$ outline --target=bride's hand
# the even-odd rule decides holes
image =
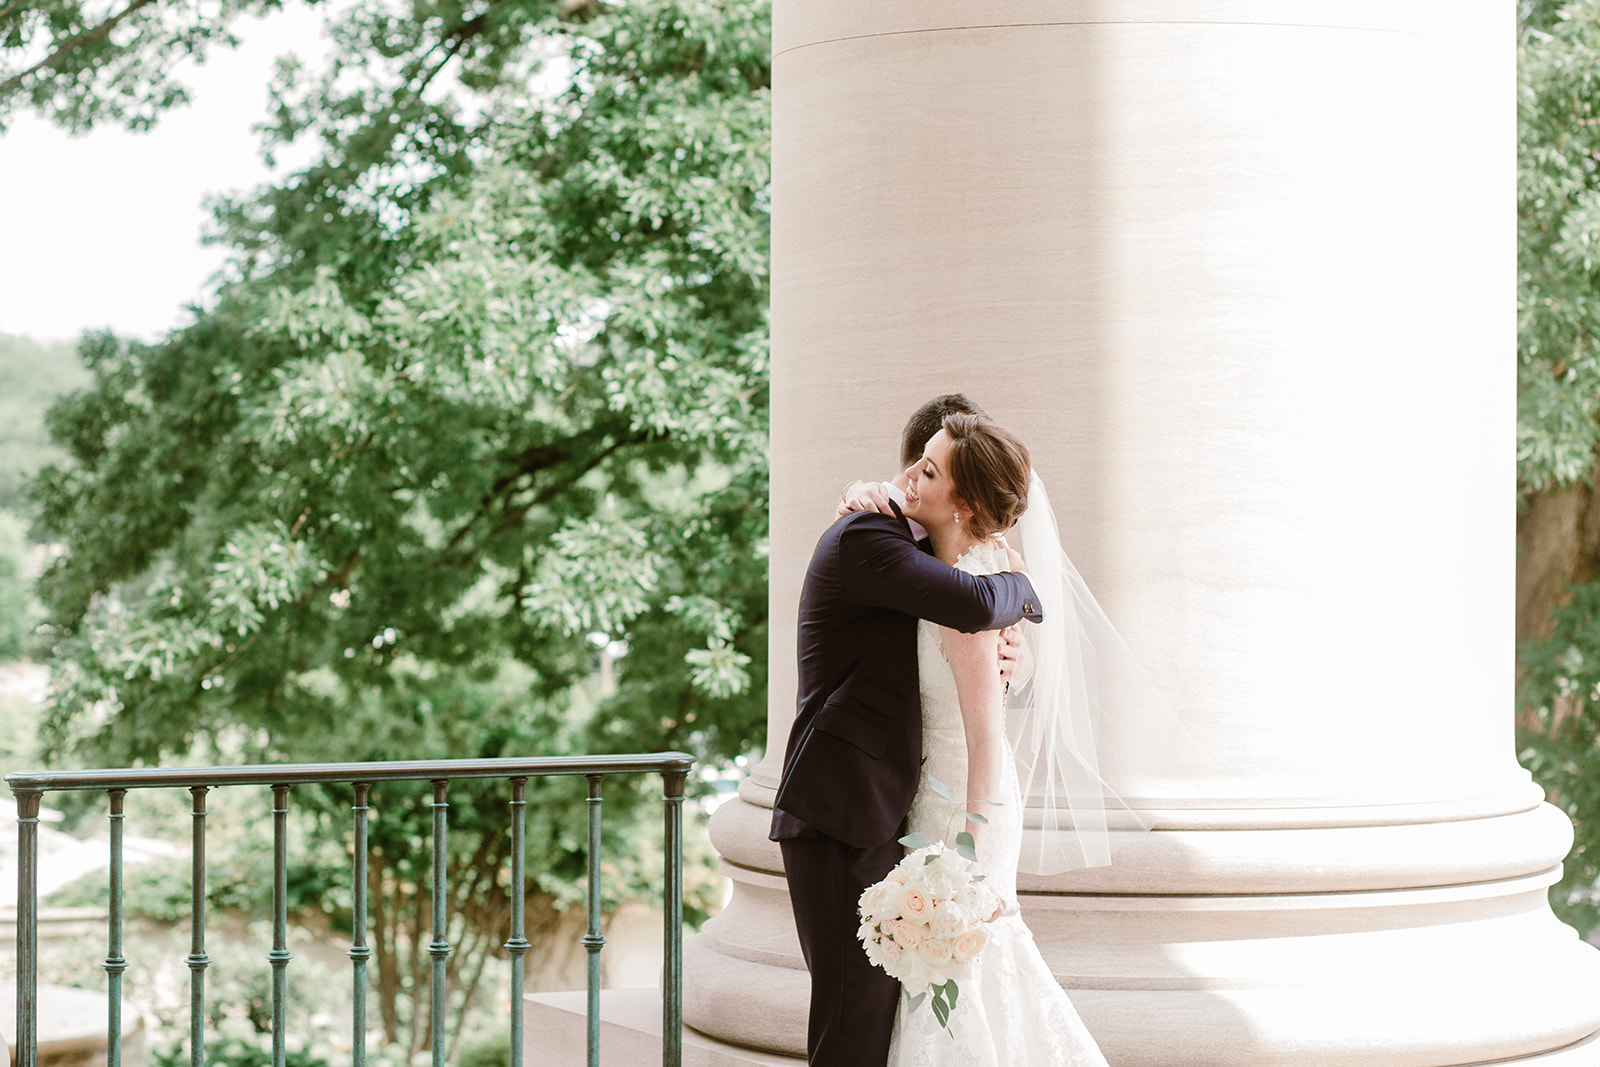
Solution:
[[[888,515],[894,514],[889,502],[889,498],[881,482],[854,482],[843,491],[836,513],[836,517],[841,517],[846,514],[859,511],[874,511]]]

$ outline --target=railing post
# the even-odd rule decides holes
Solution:
[[[121,1067],[121,990],[122,976],[128,965],[123,953],[123,849],[125,789],[109,789],[110,872],[109,891],[108,954],[102,965],[108,976],[107,1067]]]
[[[505,947],[511,956],[511,1040],[510,1045],[511,1067],[523,1067],[524,1037],[524,957],[530,946],[525,936],[525,817],[526,811],[525,789],[527,778],[511,778],[512,794],[510,805],[512,820],[512,859],[511,882],[508,893],[511,913],[511,931]]]
[[[288,785],[273,785],[274,857],[273,898],[273,945],[268,957],[272,970],[272,1047],[273,1067],[285,1067],[286,1053],[287,966],[293,956],[287,949],[287,843]]]
[[[663,775],[664,793],[664,820],[665,884],[663,894],[664,934],[662,1064],[666,1067],[682,1067],[682,945],[683,923],[682,818],[686,771],[664,771]]]
[[[204,1042],[205,1024],[205,973],[210,961],[205,950],[206,898],[206,809],[205,800],[208,790],[207,786],[192,786],[190,790],[192,797],[191,951],[185,962],[191,970],[190,1011],[190,1067],[204,1067],[206,1058]]]
[[[354,784],[354,817],[353,926],[351,947],[347,953],[353,965],[352,1034],[352,1067],[364,1067],[366,1050],[366,966],[373,953],[366,943],[368,879],[368,802],[370,783],[358,782]]]
[[[37,1067],[37,890],[38,824],[43,791],[18,789],[13,792],[17,808],[18,838],[17,952],[18,956],[16,1034],[16,1067]]]
[[[433,937],[428,950],[432,960],[430,1022],[433,1067],[445,1067],[446,962],[451,950],[447,937],[446,889],[447,839],[447,804],[444,799],[449,780],[435,780],[431,782],[433,790]]]
[[[593,774],[587,776],[588,784],[587,812],[588,832],[588,925],[582,943],[587,951],[587,1067],[599,1067],[600,995],[600,952],[605,943],[601,929],[600,865],[601,841],[601,794],[603,775]]]

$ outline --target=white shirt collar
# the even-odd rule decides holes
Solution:
[[[886,481],[882,483],[885,491],[903,510],[906,504],[906,497],[904,492],[891,482]],[[905,517],[914,539],[919,541],[927,538],[928,534],[926,529],[913,519]]]

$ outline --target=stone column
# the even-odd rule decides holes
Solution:
[[[1030,443],[1075,562],[1208,754],[1202,765],[1151,766],[1134,799],[1159,828],[1112,869],[1025,883],[1024,912],[1050,963],[1114,1065],[1591,1064],[1600,1056],[1600,956],[1552,916],[1544,899],[1572,837],[1513,754],[1514,12],[1508,4],[1472,0],[777,0],[775,43],[771,753],[781,753],[792,711],[795,604],[805,563],[844,480],[892,470],[900,421],[927,396],[961,389]],[[775,848],[764,839],[778,762],[770,755],[713,821],[713,838],[736,885],[732,905],[689,946],[688,1020],[734,1043],[792,1050],[802,1047],[805,989]]]

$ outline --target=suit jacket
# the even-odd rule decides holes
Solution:
[[[897,835],[918,786],[922,745],[917,649],[917,619],[923,618],[966,632],[1000,629],[1025,617],[1038,621],[1041,615],[1033,588],[1024,573],[974,576],[953,569],[919,550],[897,508],[894,517],[864,511],[841,517],[820,539],[808,569],[800,599],[798,645],[798,713],[790,732],[770,837],[776,841],[817,832],[861,848],[885,843]]]

